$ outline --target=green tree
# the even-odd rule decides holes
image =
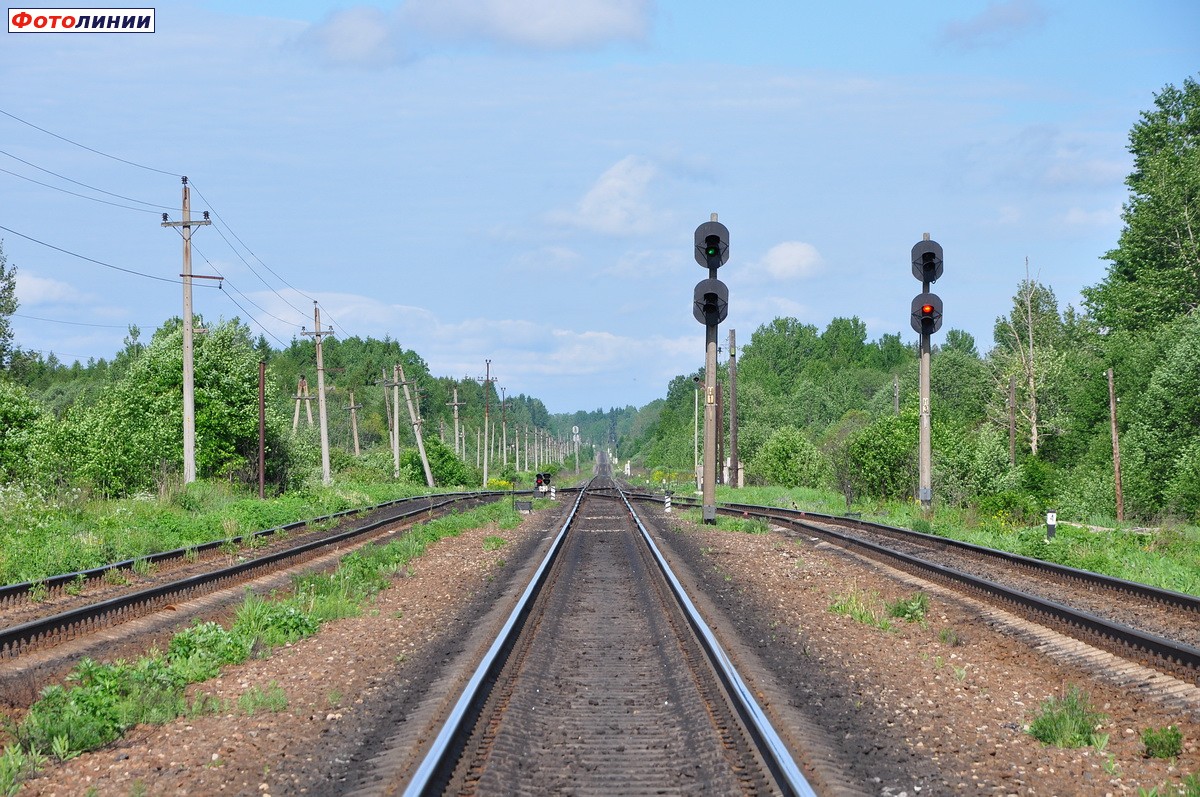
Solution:
[[[995,367],[998,385],[1004,387],[1006,396],[1009,379],[1015,376],[1017,384],[1017,411],[1028,434],[1030,453],[1037,456],[1044,432],[1054,429],[1051,420],[1053,412],[1049,411],[1045,401],[1053,370],[1059,364],[1057,346],[1062,337],[1062,324],[1053,290],[1028,277],[1019,284],[1011,314],[997,318],[994,329],[995,347],[991,353],[991,359]]]
[[[39,421],[45,413],[37,402],[33,400],[25,389],[12,383],[0,374],[0,478],[6,481],[18,479],[30,471],[30,451],[32,439]]]
[[[831,466],[825,455],[798,430],[792,427],[782,427],[770,436],[747,465],[747,475],[752,481],[787,487],[823,487],[831,482],[832,472]]]
[[[1130,132],[1128,148],[1134,158],[1134,171],[1125,179],[1131,193],[1123,211],[1124,227],[1117,247],[1104,255],[1111,263],[1104,281],[1083,291],[1086,305],[1102,326],[1117,330],[1149,330],[1200,305],[1200,82],[1186,77],[1182,90],[1168,84],[1154,99],[1155,109],[1143,113]]]
[[[150,343],[125,372],[109,384],[95,402],[69,408],[60,423],[42,424],[44,451],[37,458],[51,479],[67,478],[108,495],[123,495],[153,489],[182,468],[182,326],[177,317],[155,333]],[[256,482],[258,437],[257,362],[246,327],[236,321],[208,325],[208,333],[196,338],[195,357],[197,469],[201,477],[226,477]],[[284,430],[286,422],[268,402],[267,479],[280,485],[290,476],[291,452]]]
[[[3,249],[3,240],[0,238],[0,370],[8,367],[13,354],[13,334],[11,324],[11,316],[17,311],[18,303],[16,296],[16,265],[8,267],[7,258]]]

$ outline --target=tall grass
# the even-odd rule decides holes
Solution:
[[[855,504],[851,509],[867,520],[925,532],[1189,594],[1200,596],[1200,527],[1170,524],[1159,529],[1134,531],[1111,522],[1111,527],[1089,528],[1069,525],[1060,517],[1055,538],[1047,540],[1045,526],[1014,526],[1006,518],[981,516],[974,511],[936,505],[933,514],[927,517],[915,501]],[[717,502],[750,503],[841,515],[847,512],[842,495],[829,491],[760,487],[739,489],[717,486]]]
[[[146,495],[114,501],[98,500],[79,490],[51,493],[14,485],[0,486],[0,583],[8,584],[40,580],[50,576],[78,571],[129,558],[214,541],[353,508],[426,493],[426,489],[407,484],[340,484],[327,487],[315,487],[265,500],[239,492],[222,482],[196,482],[166,499]]]

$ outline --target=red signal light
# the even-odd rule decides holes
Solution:
[[[931,315],[934,311],[933,305],[928,304],[924,304],[921,308],[921,313],[924,315]]]

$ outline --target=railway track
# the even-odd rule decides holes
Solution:
[[[628,501],[602,496],[585,487],[521,598],[425,750],[419,764],[396,768],[399,776],[362,794],[620,793],[816,794],[655,546],[647,529]],[[603,475],[593,480],[590,487],[613,486]]]
[[[110,564],[93,570],[61,575],[42,581],[0,587],[0,658],[15,659],[166,609],[176,611],[183,601],[252,581],[336,551],[345,551],[423,520],[505,495],[479,492],[403,499],[360,510],[351,510],[220,541]],[[332,530],[321,530],[330,524],[338,527]]]
[[[1194,683],[1200,678],[1200,598],[932,535],[851,518],[779,508],[734,503],[718,506],[718,513],[764,520],[795,536],[814,537],[994,603],[1038,623],[1115,654],[1174,674]],[[662,502],[662,496],[641,493],[630,496],[638,500]],[[674,498],[675,502],[686,506],[699,505],[691,498]]]

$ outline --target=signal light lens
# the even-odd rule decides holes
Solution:
[[[921,307],[921,313],[924,315],[931,315],[934,311],[933,305],[926,304]]]

